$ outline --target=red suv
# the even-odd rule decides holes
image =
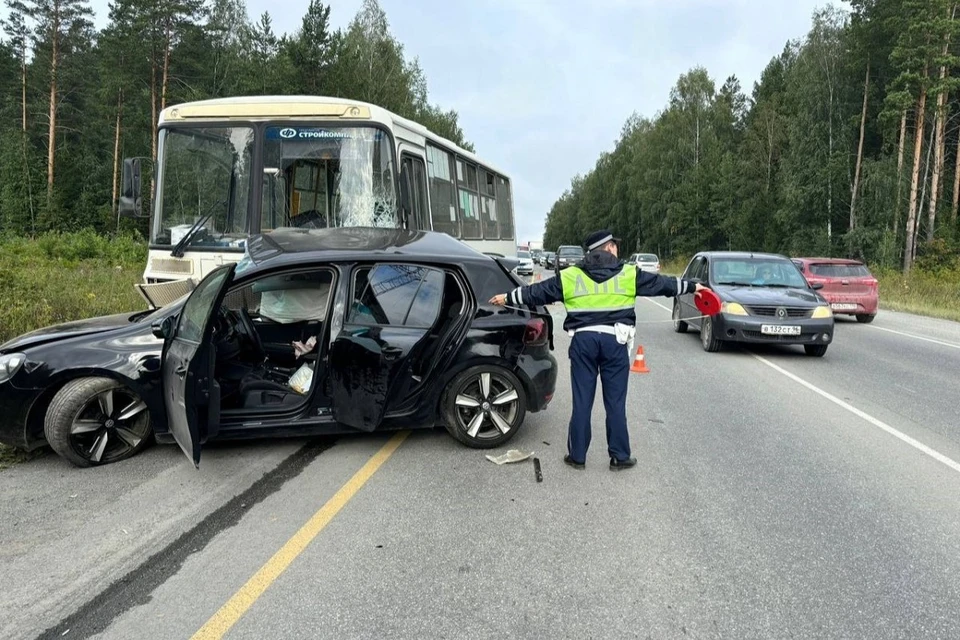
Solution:
[[[818,291],[830,304],[831,308],[835,314],[855,315],[858,321],[862,323],[872,322],[878,312],[879,292],[878,282],[862,262],[855,260],[832,258],[794,258],[794,262],[811,285],[819,283],[824,287]]]

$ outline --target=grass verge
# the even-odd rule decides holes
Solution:
[[[906,312],[960,322],[960,269],[944,270],[933,272],[913,269],[907,277],[896,271],[875,271],[879,284],[881,309],[887,309]]]

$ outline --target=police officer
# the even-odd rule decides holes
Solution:
[[[568,267],[555,277],[494,296],[489,302],[496,305],[542,305],[563,301],[568,313],[562,328],[572,336],[570,349],[573,408],[568,430],[567,453],[563,462],[578,469],[583,469],[591,439],[591,415],[595,396],[598,371],[601,380],[606,416],[606,434],[611,471],[635,467],[636,459],[632,457],[626,419],[626,400],[632,343],[635,329],[635,299],[639,296],[657,296],[674,297],[706,288],[695,282],[645,272],[619,259],[619,242],[609,230],[601,230],[588,235],[585,245],[587,253],[580,265]]]

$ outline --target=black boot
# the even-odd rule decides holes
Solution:
[[[637,463],[637,459],[632,457],[625,460],[618,460],[614,458],[611,458],[610,463],[610,470],[617,471],[634,467]]]
[[[564,462],[568,465],[580,470],[585,469],[585,463],[579,463],[575,461],[571,458],[569,454],[564,456]]]

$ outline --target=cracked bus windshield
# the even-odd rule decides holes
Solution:
[[[363,226],[396,228],[400,226],[393,176],[394,166],[390,137],[383,131],[373,127],[331,128],[297,126],[270,126],[265,129],[261,231],[266,231],[285,226],[312,228]]]
[[[176,245],[197,225],[187,244],[192,247],[242,248],[244,240],[253,232],[248,215],[259,216],[261,232],[281,227],[317,228],[351,226],[399,227],[392,146],[388,134],[374,127],[328,127],[285,125],[265,127],[263,137],[262,190],[258,207],[249,207],[252,196],[253,151],[257,136],[251,127],[164,128],[160,134],[161,175],[158,184],[158,212],[151,239],[154,245]]]

